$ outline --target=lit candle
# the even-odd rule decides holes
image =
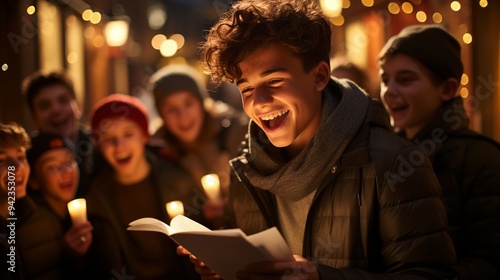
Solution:
[[[212,200],[216,200],[220,198],[220,185],[219,178],[217,174],[207,174],[201,178],[201,182],[204,190],[208,198]]]
[[[82,198],[81,198],[70,201],[67,205],[73,224],[74,225],[75,225],[83,223],[87,221],[86,200]]]
[[[178,215],[183,215],[184,213],[184,209],[183,204],[181,201],[175,200],[177,201],[173,201],[166,203],[166,210],[169,215],[171,219]]]

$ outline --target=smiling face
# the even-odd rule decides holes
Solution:
[[[242,95],[243,108],[246,113],[266,134],[273,145],[277,147],[285,147],[288,152],[294,155],[300,152],[314,136],[320,125],[322,106],[321,92],[327,84],[329,77],[329,68],[327,62],[321,62],[308,73],[304,72],[302,61],[288,49],[277,43],[272,43],[260,47],[254,50],[239,64],[242,74],[236,83]]]
[[[203,106],[199,99],[192,93],[187,91],[180,91],[178,92],[172,93],[163,99],[161,110],[161,115],[167,129],[176,137],[181,141],[190,143],[197,139],[202,128],[204,120],[204,111]]]
[[[145,156],[145,145],[147,141],[147,136],[143,133],[138,124],[131,120],[126,118],[113,118],[109,126],[102,130],[102,141],[99,146],[102,153],[106,160],[113,168],[119,181],[125,184],[134,183],[139,181],[146,177],[149,172],[149,165]]]
[[[79,125],[79,121],[81,117],[81,111],[75,99],[67,87],[59,84],[43,87],[33,99],[33,120],[40,131],[68,137],[74,139],[78,130]]]
[[[381,81],[381,97],[384,104],[391,116],[391,120],[394,126],[404,130],[408,138],[412,138],[435,117],[444,102],[453,98],[454,94],[446,86],[446,82],[437,83],[431,71],[417,60],[410,56],[400,53],[393,56],[388,57],[381,63],[379,73]]]
[[[23,198],[26,194],[26,185],[27,185],[30,172],[30,167],[27,161],[25,148],[19,147],[0,147],[0,193],[2,198],[8,196],[8,192],[15,188],[15,195],[16,199]]]
[[[63,204],[71,201],[74,197],[78,186],[79,172],[77,164],[71,152],[65,148],[55,148],[44,153],[35,163],[35,172],[33,180],[31,182],[33,187],[41,191],[42,195],[48,203],[54,207],[55,204]]]

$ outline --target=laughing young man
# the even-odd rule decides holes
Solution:
[[[82,112],[77,100],[72,80],[63,72],[55,71],[50,72],[38,71],[27,77],[23,83],[23,89],[33,121],[39,132],[58,135],[66,138],[70,140],[70,144],[81,174],[77,192],[77,196],[83,196],[86,192],[97,164],[98,166],[103,160],[99,155],[94,153],[94,149],[89,132],[80,122],[82,116]]]
[[[277,225],[295,256],[295,262],[268,262],[248,264],[236,276],[241,279],[444,279],[455,274],[448,267],[456,262],[452,241],[446,231],[447,220],[444,206],[440,198],[439,186],[427,157],[411,143],[392,134],[387,114],[382,104],[371,99],[354,84],[346,80],[331,79],[329,63],[331,28],[314,1],[251,0],[235,2],[230,11],[222,16],[209,33],[203,47],[205,64],[215,82],[235,82],[241,93],[244,111],[251,119],[248,139],[241,155],[230,162],[238,179],[232,186],[231,196],[236,225],[249,234]],[[204,279],[219,279],[218,275],[192,256],[191,260]],[[189,254],[180,246],[179,254]]]

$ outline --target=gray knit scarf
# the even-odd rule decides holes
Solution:
[[[250,140],[248,153],[245,157],[249,163],[245,169],[246,175],[252,185],[262,189],[268,190],[278,196],[293,201],[297,201],[316,190],[333,165],[337,162],[345,149],[361,126],[368,110],[369,100],[365,94],[349,81],[338,81],[339,87],[329,87],[323,91],[323,104],[321,125],[315,136],[302,152],[289,161],[285,160],[280,150],[272,145],[265,134],[256,124],[252,122],[249,129]],[[339,88],[341,92],[330,92],[335,88]]]

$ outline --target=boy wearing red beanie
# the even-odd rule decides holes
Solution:
[[[166,203],[173,200],[181,200],[187,205],[194,185],[186,174],[146,151],[145,146],[149,139],[148,126],[148,114],[145,106],[137,98],[120,94],[114,94],[105,98],[94,106],[91,118],[92,136],[98,149],[103,155],[108,164],[93,183],[87,199],[89,218],[95,227],[93,244],[89,253],[86,272],[89,279],[113,278],[115,274],[134,276],[138,279],[193,279],[190,274],[193,270],[187,259],[177,256],[175,251],[176,245],[167,237],[158,233],[127,231],[128,223],[140,218],[150,217],[169,222],[165,207]]]

